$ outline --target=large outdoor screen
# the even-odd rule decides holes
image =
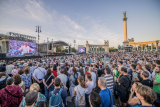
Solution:
[[[27,53],[30,53],[37,54],[37,47],[36,43],[32,42],[21,41],[15,40],[9,40],[9,55],[14,56],[23,55]]]
[[[78,47],[78,52],[81,53],[85,53],[85,47]]]

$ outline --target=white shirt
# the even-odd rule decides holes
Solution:
[[[78,101],[80,97],[80,95],[83,95],[85,99],[85,89],[87,89],[80,86],[82,85],[77,85],[74,89],[76,92],[76,101]]]
[[[93,72],[91,72],[93,83],[94,81],[94,89],[96,86],[96,74]]]
[[[85,92],[86,94],[90,94],[92,90],[94,87],[94,82],[93,81],[89,81],[86,83],[88,87],[87,88]]]
[[[155,67],[152,73],[152,78],[154,78],[155,74],[156,67]]]
[[[25,46],[21,46],[19,50],[19,51],[22,50],[22,55],[26,53],[29,53],[29,50],[33,50],[31,51],[35,50],[33,49],[28,46],[27,47]]]

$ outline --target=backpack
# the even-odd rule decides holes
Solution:
[[[78,101],[78,107],[85,107],[86,106],[84,94],[85,94],[85,91],[83,95],[81,95],[78,89],[78,86],[77,88],[78,92],[80,96],[79,100]]]
[[[52,90],[51,95],[49,102],[49,107],[63,107],[63,101],[61,97],[61,92],[62,94],[63,89],[60,89],[59,93],[58,93],[55,95]]]
[[[0,91],[1,89],[6,87],[6,83],[8,76],[6,76],[4,80],[0,81]]]
[[[78,78],[78,73],[74,74],[73,76],[75,80],[74,82],[72,81],[75,86],[79,85],[78,84],[77,78]],[[76,74],[77,76],[77,77],[75,76]]]

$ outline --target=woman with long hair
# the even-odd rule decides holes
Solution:
[[[43,81],[44,86],[45,90],[46,102],[47,104],[49,101],[49,94],[53,89],[53,87],[54,77],[53,77],[51,69],[48,69],[47,72],[48,73],[44,76]]]
[[[57,77],[57,66],[58,65],[54,64],[52,73],[53,73],[54,76]]]
[[[24,69],[23,67],[24,74],[21,75],[21,77],[25,85],[25,90],[28,91],[29,91],[29,89],[32,84],[32,73],[30,73],[30,68],[29,67],[25,67]]]
[[[75,106],[78,107],[78,101],[81,95],[82,97],[82,94],[85,98],[85,91],[87,86],[86,85],[83,77],[81,76],[79,76],[77,80],[79,84],[80,85],[78,85],[74,88],[75,102]]]
[[[21,78],[19,74],[17,74],[12,77],[15,79],[14,84],[15,85],[19,86],[24,94],[25,90],[25,85]]]
[[[69,88],[70,94],[72,98],[72,102],[74,102],[74,89],[76,85],[75,82],[78,77],[79,76],[80,76],[77,72],[76,68],[75,67],[72,69],[73,73],[70,77],[69,79],[70,83],[70,87]]]

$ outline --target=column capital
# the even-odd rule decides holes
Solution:
[[[127,18],[123,18],[123,21],[127,21]]]

